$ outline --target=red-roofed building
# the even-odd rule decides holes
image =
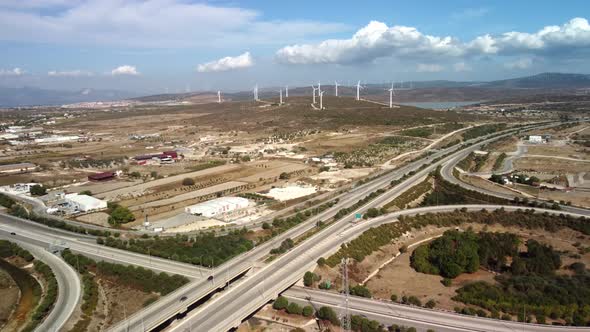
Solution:
[[[109,171],[108,172],[96,173],[88,176],[88,180],[93,181],[107,181],[111,180],[115,178],[115,172]]]

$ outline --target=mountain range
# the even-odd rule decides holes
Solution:
[[[558,93],[562,94],[575,93],[577,89],[590,88],[590,75],[586,74],[552,73],[543,73],[536,75],[509,79],[490,81],[454,81],[440,80],[397,83],[394,87],[405,93],[400,93],[396,101],[447,101],[470,100],[487,100],[507,96],[520,96],[529,93],[541,94],[545,93]],[[85,89],[73,91],[50,90],[31,87],[15,88],[0,87],[0,106],[5,107],[31,106],[38,105],[61,105],[81,102],[108,101],[130,99],[142,102],[180,101],[203,102],[210,102],[217,99],[216,92],[199,92],[142,96],[140,94],[126,91]],[[389,84],[364,84],[363,95],[376,95],[383,94],[383,90],[389,87]],[[251,90],[231,93],[224,93],[224,100],[246,100],[252,98]],[[311,87],[294,87],[289,90],[291,96],[311,94]],[[260,98],[276,97],[278,87],[260,89]],[[355,87],[341,86],[342,95],[351,95],[355,93]]]

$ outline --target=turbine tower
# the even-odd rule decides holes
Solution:
[[[254,100],[257,101],[259,101],[258,94],[258,85],[256,84],[254,88],[254,93],[253,91],[254,96]]]
[[[289,88],[287,85],[285,91],[286,92],[285,95],[286,98],[290,97],[289,96],[288,94]]]
[[[318,80],[318,96],[321,91],[321,84]]]
[[[335,81],[335,96],[338,97],[338,83],[339,82]]]
[[[283,103],[283,90],[281,89],[279,90],[280,94],[280,100],[279,105],[282,105]]]
[[[356,87],[357,87],[356,100],[359,101],[360,101],[360,90],[364,88],[361,85],[361,81],[359,80]]]
[[[313,90],[313,104],[317,103],[316,102],[316,93],[317,87],[316,89],[313,85],[311,86]]]
[[[394,94],[394,90],[393,83],[391,85],[391,89],[387,90],[390,92],[389,104],[389,108],[393,108],[393,103],[392,98],[395,93]]]
[[[217,93],[218,99],[218,103],[221,103],[222,101],[221,96],[221,92],[219,89]]]
[[[319,91],[320,105],[320,110],[323,110],[323,96],[325,92],[326,91]]]

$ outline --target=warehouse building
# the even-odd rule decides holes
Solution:
[[[88,195],[82,195],[75,193],[65,195],[64,199],[71,209],[77,211],[82,212],[86,212],[104,209],[108,208],[107,207],[107,202]]]
[[[248,207],[249,205],[249,200],[245,198],[239,197],[222,197],[194,205],[186,207],[184,212],[194,215],[206,217],[210,218],[212,217],[229,214]]]

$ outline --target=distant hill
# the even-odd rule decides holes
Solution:
[[[542,73],[537,75],[525,77],[510,79],[494,81],[481,84],[480,87],[509,88],[529,88],[552,89],[563,89],[586,88],[590,88],[590,75],[584,74],[551,73]]]
[[[0,107],[8,107],[29,106],[46,105],[51,106],[82,102],[105,101],[119,100],[137,96],[137,94],[129,92],[114,90],[106,90],[84,89],[76,91],[69,91],[42,89],[33,87],[12,88],[0,87]]]

